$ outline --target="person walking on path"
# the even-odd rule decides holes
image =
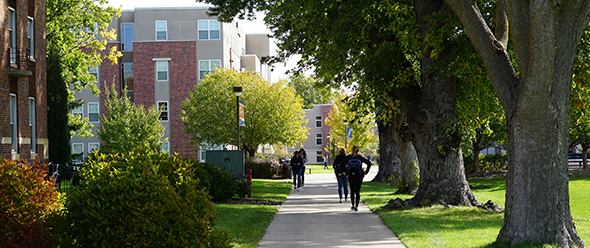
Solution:
[[[358,211],[358,207],[360,199],[360,191],[362,183],[364,176],[368,174],[371,166],[371,162],[367,159],[358,154],[358,147],[353,145],[350,155],[346,157],[346,162],[348,169],[349,181],[351,192],[351,201],[352,205],[351,210]],[[368,165],[365,171],[363,171],[362,164],[364,163]]]
[[[306,151],[302,148],[299,150],[299,154],[301,158],[302,163],[300,172],[301,178],[301,187],[303,187],[305,182],[305,174],[306,164],[308,161],[307,155]]]
[[[335,174],[337,179],[338,185],[338,191],[340,202],[342,204],[343,194],[344,192],[344,200],[346,203],[348,196],[348,183],[346,163],[345,164],[346,156],[346,152],[344,148],[339,149],[339,155],[336,156],[333,166]]]
[[[295,189],[299,192],[299,188],[302,186],[301,177],[301,172],[300,172],[302,164],[302,160],[300,156],[299,151],[295,151],[293,157],[291,158],[290,165],[292,169],[293,177],[293,189]]]

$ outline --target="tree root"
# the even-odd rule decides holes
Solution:
[[[431,203],[423,199],[419,200],[412,198],[405,200],[400,199],[402,198],[395,198],[397,199],[392,199],[384,206],[393,210],[404,209],[408,209],[426,207],[432,206]],[[484,204],[478,202],[475,206],[490,212],[502,212],[503,210],[499,205],[490,200]],[[444,201],[440,200],[433,204],[439,204],[443,205],[448,208],[452,206],[447,204]]]

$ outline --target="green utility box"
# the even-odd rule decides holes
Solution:
[[[234,173],[235,175],[242,176],[245,174],[245,156],[244,151],[240,150],[206,150],[206,161],[218,167],[223,168],[230,172]]]

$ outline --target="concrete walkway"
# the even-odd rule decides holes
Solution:
[[[286,201],[282,205],[269,226],[258,247],[262,248],[291,247],[381,247],[396,248],[405,246],[389,228],[385,225],[380,216],[370,211],[364,203],[359,203],[358,212],[350,210],[351,206],[350,200],[339,204],[339,197],[337,191],[337,182],[333,173],[323,174],[305,174],[305,185],[300,191],[292,190]],[[371,172],[364,180],[370,180],[374,177],[375,172]]]

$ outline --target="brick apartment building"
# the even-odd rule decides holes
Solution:
[[[114,18],[109,27],[117,30],[117,40],[109,42],[107,50],[114,46],[124,54],[116,65],[106,61],[97,68],[88,68],[100,82],[101,96],[92,95],[87,89],[75,94],[76,98],[83,98],[86,103],[72,112],[89,118],[94,127],[94,135],[99,125],[99,116],[105,109],[101,100],[104,96],[104,81],[109,85],[114,81],[119,90],[126,85],[130,98],[137,104],[142,104],[147,107],[155,105],[162,110],[161,124],[165,126],[165,137],[169,139],[162,149],[188,157],[203,159],[204,153],[199,153],[199,147],[190,145],[191,137],[185,132],[183,123],[180,117],[182,101],[189,97],[189,93],[204,75],[217,67],[232,68],[238,70],[257,71],[265,78],[270,80],[270,72],[268,66],[260,63],[260,58],[269,55],[269,39],[267,34],[245,34],[238,22],[228,23],[220,23],[213,17],[208,17],[206,7],[175,7],[170,8],[136,8],[132,10],[124,10],[119,18]],[[73,153],[83,153],[84,155],[100,146],[97,136],[90,138],[73,137],[71,141]]]
[[[48,159],[46,75],[46,64],[45,15],[46,11],[45,0],[2,0],[0,4],[0,121],[0,157],[8,159],[33,159],[37,156],[43,160]]]

